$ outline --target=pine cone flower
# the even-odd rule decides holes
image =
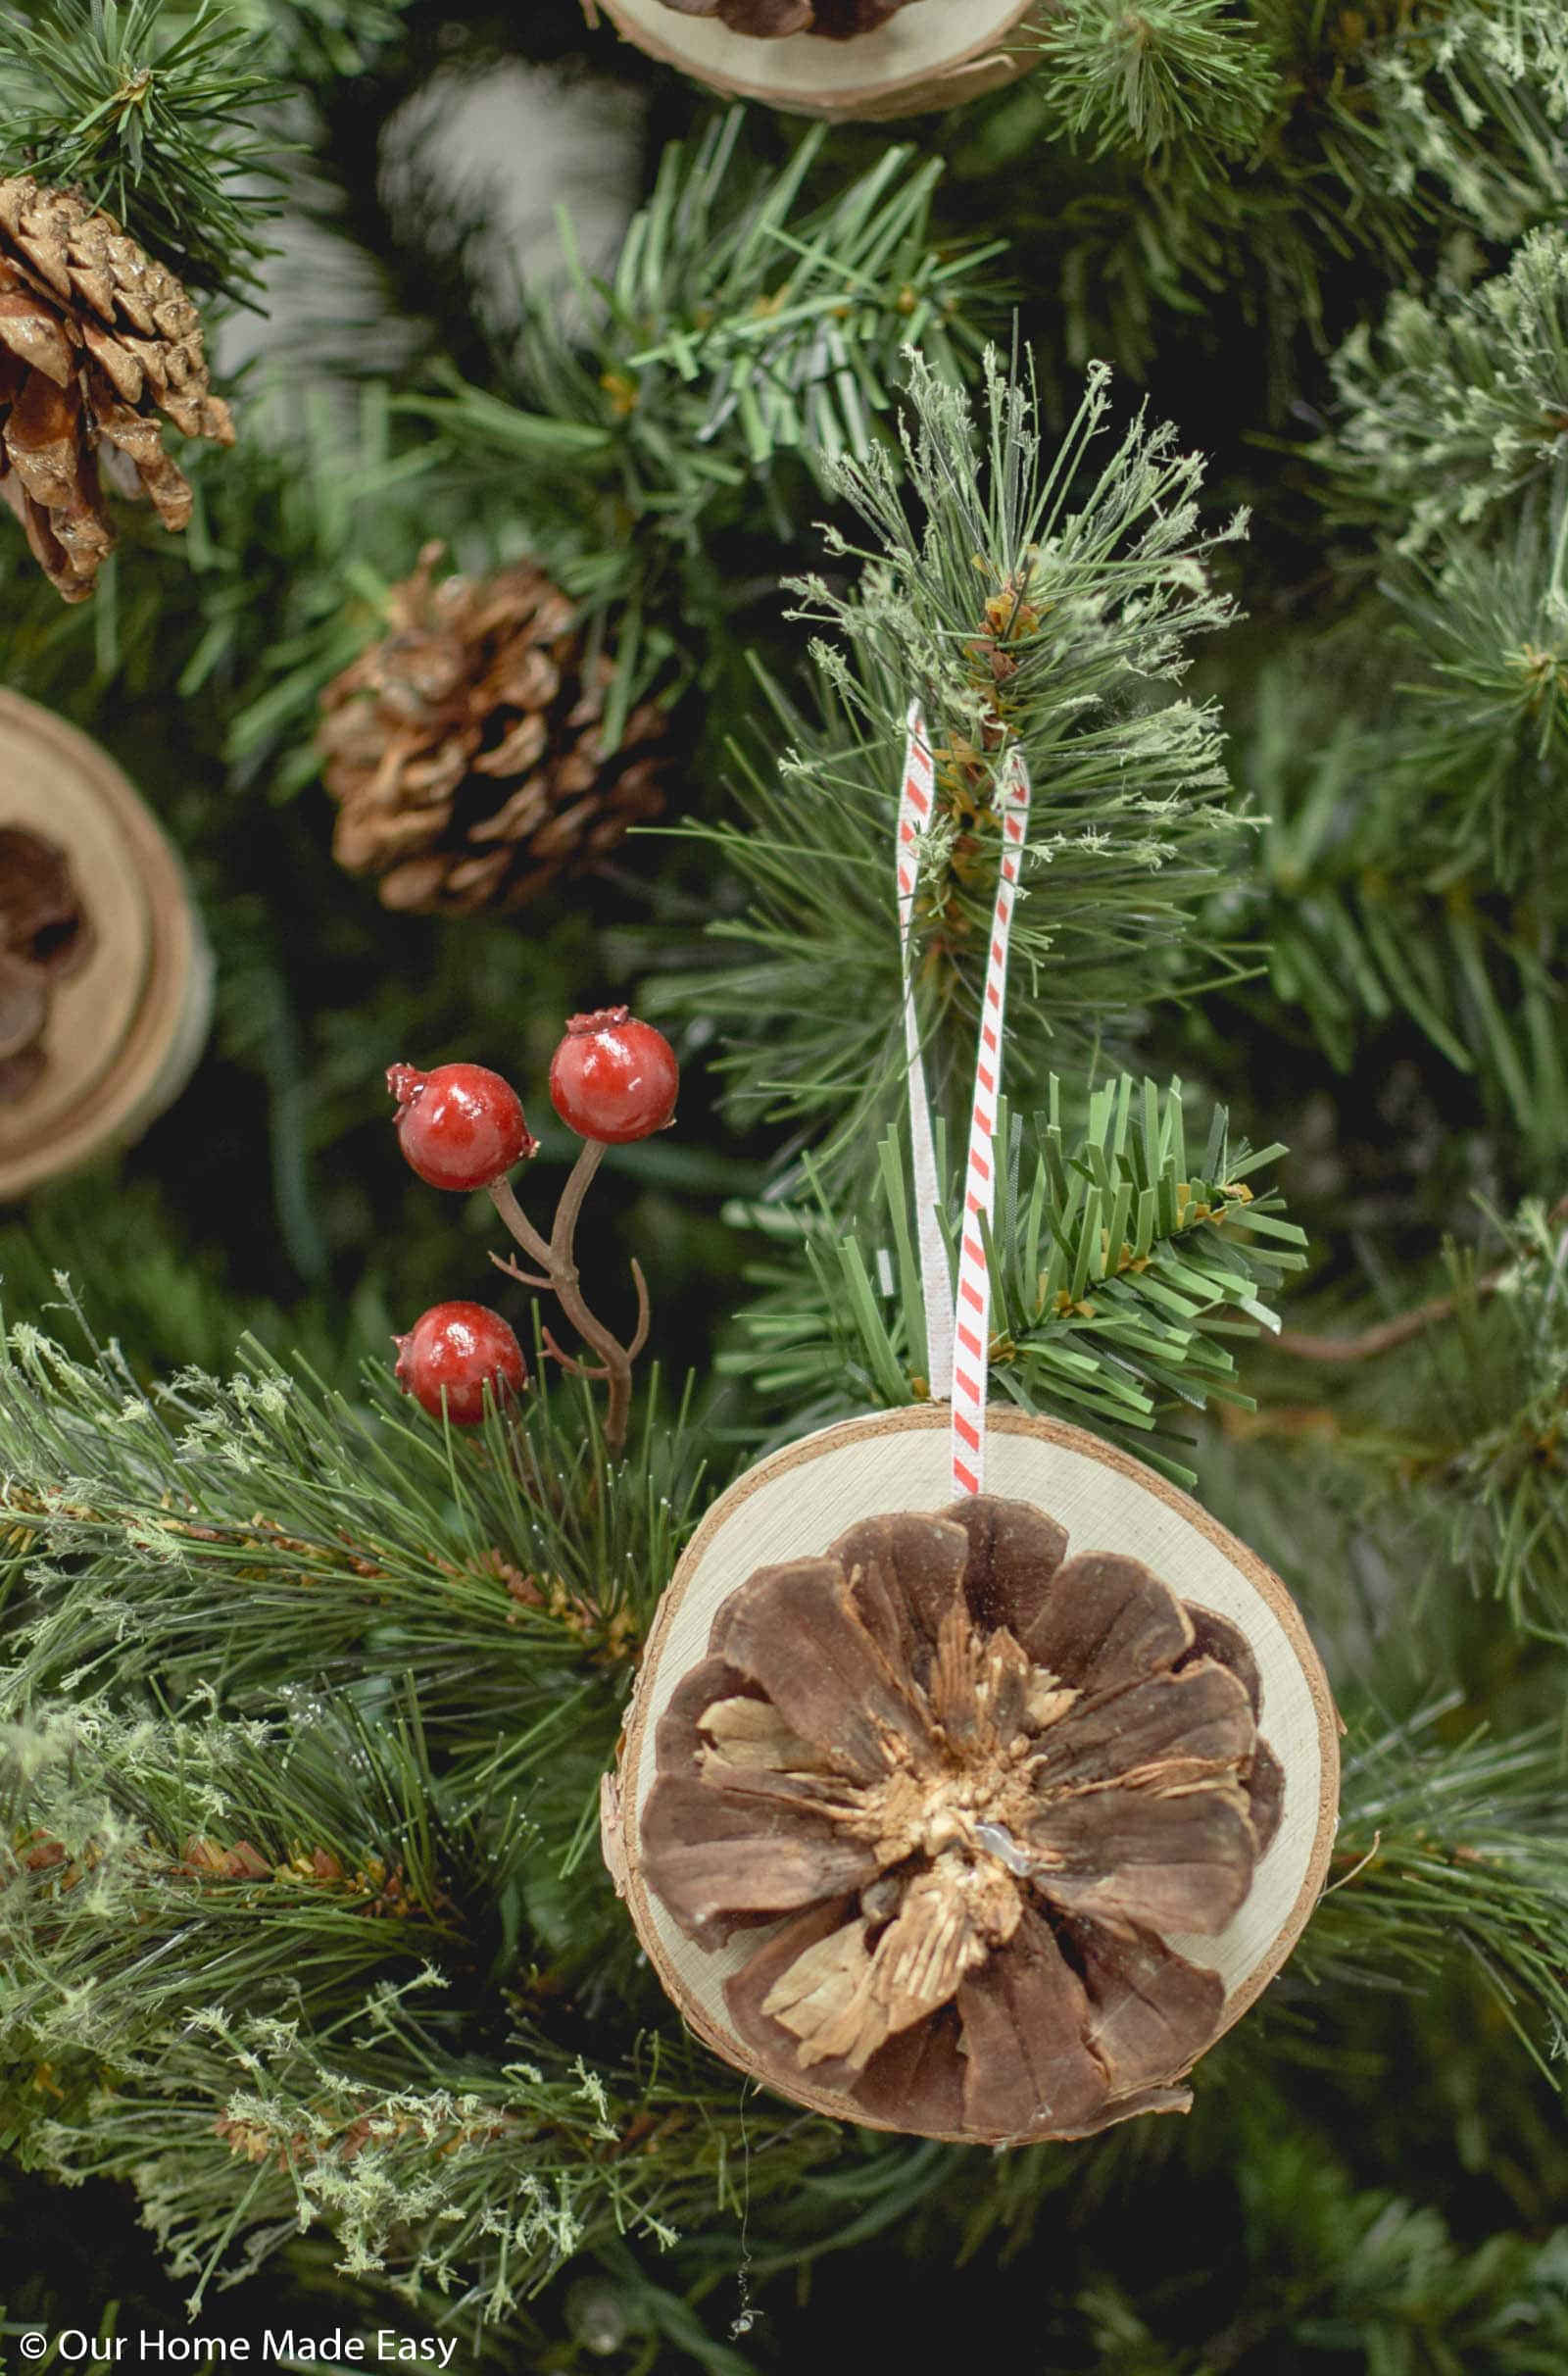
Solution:
[[[186,435],[228,445],[235,441],[228,407],[211,394],[199,315],[180,282],[107,217],[70,193],[48,190],[26,176],[0,179],[0,494],[22,521],[32,553],[67,602],[85,600],[116,540],[102,480],[118,470],[122,492],[145,491],[171,530],[186,526],[194,500],[187,480],[164,450],[161,414]]]
[[[663,5],[678,13],[697,18],[716,19],[730,30],[746,36],[768,39],[808,32],[842,41],[878,28],[899,13],[911,0],[663,0]]]
[[[767,2078],[840,2093],[868,2117],[916,2133],[1014,2142],[1087,2134],[1140,2110],[1183,2108],[1179,2079],[1214,2036],[1224,2005],[1223,1981],[1166,1942],[1220,1933],[1240,1908],[1279,1819],[1282,1773],[1257,1732],[1258,1677],[1243,1636],[1224,1619],[1188,1607],[1136,1559],[1095,1552],[1067,1560],[1064,1529],[1030,1505],[982,1497],[931,1516],[900,1514],[859,1522],[820,1557],[760,1570],[721,1607],[704,1659],[682,1679],[657,1730],[657,1779],[639,1826],[645,1879],[689,1938],[711,1951],[765,1923],[769,1931],[724,1985],[728,2015]]]
[[[585,653],[569,600],[536,565],[517,563],[484,581],[432,577],[442,547],[431,543],[413,575],[392,591],[388,633],[325,688],[319,736],[327,789],[340,806],[333,852],[347,871],[377,875],[382,903],[393,910],[459,915],[516,909],[564,873],[581,874],[601,863],[631,826],[660,813],[663,805],[656,747],[665,732],[664,713],[654,701],[633,708],[616,753],[606,755],[602,719],[614,666]]]

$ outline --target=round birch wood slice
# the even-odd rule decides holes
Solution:
[[[37,1082],[22,1098],[0,1103],[0,1200],[13,1200],[134,1138],[177,1096],[195,1066],[211,1017],[213,964],[181,866],[169,842],[126,778],[100,748],[53,714],[12,693],[0,691],[0,825],[33,830],[64,851],[93,938],[83,966],[54,986],[43,1045],[46,1063]]]
[[[1035,62],[1036,52],[1028,39],[1028,21],[1045,13],[1038,0],[913,0],[881,27],[843,42],[806,32],[772,40],[741,35],[713,20],[687,17],[656,0],[590,0],[589,14],[600,8],[625,38],[662,63],[670,64],[726,95],[759,101],[782,110],[846,121],[886,121],[957,105],[1015,78]]]
[[[1263,1687],[1258,1728],[1284,1771],[1283,1815],[1237,1914],[1217,1936],[1165,1938],[1168,1948],[1220,1975],[1225,1990],[1221,2015],[1203,2050],[1247,2011],[1285,1963],[1322,1890],[1338,1819],[1340,1723],[1321,1664],[1285,1586],[1262,1561],[1189,1497],[1126,1454],[1066,1424],[1004,1409],[989,1415],[986,1493],[1034,1505],[1067,1529],[1067,1556],[1109,1551],[1140,1560],[1188,1604],[1230,1620],[1247,1637]],[[715,1612],[761,1566],[818,1556],[856,1521],[894,1512],[936,1512],[950,1503],[948,1408],[928,1405],[845,1422],[765,1459],[717,1501],[696,1532],[662,1602],[641,1665],[615,1773],[604,1782],[602,1834],[605,1858],[654,1968],[690,2028],[720,2057],[810,2108],[871,2127],[898,2128],[804,2074],[786,2089],[734,2029],[724,2005],[723,1984],[773,1932],[752,1927],[711,1953],[692,1943],[644,1881],[638,1813],[655,1784],[657,1727],[682,1678],[706,1657]],[[979,2142],[973,2132],[951,2132],[951,2142]]]

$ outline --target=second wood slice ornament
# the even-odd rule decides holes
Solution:
[[[182,1090],[201,1053],[212,1012],[213,962],[182,867],[168,839],[123,773],[101,748],[47,709],[0,690],[0,867],[13,866],[11,892],[24,855],[33,870],[42,852],[58,864],[69,883],[81,960],[58,974],[25,1071],[0,1082],[0,1201],[18,1198],[136,1138]],[[7,884],[0,881],[0,917],[10,907]]]
[[[807,16],[805,0],[787,6],[773,0],[587,0],[590,19],[602,9],[624,38],[662,63],[671,64],[724,94],[760,101],[786,111],[844,121],[882,121],[957,105],[1015,78],[1037,61],[1039,50],[1031,26],[1044,16],[1038,0],[816,0],[811,12],[819,27],[769,37],[780,24]]]

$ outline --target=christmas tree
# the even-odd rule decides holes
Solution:
[[[1568,2362],[1568,1051],[1558,955],[1568,920],[1568,16],[1519,0],[568,0],[495,12],[441,0],[0,0],[0,1459],[1,2333],[55,2357],[221,2351],[723,2375],[1028,2338],[1028,2366],[1107,2376],[1552,2376]],[[1281,1967],[1236,2026],[1202,1955],[1301,1817],[1299,1771],[1246,1644],[1132,1558],[1059,1572],[1142,1609],[1143,1647],[1085,1650],[930,1493],[885,1561],[994,1558],[992,1612],[892,1638],[832,1708],[811,1664],[877,1562],[831,1510],[736,1598],[665,1710],[627,1875],[642,1723],[725,1492],[841,1424],[945,1432],[954,1270],[986,1286],[980,1387],[1002,1440],[1069,1442],[1284,1581],[1329,1677],[1343,1779]],[[1004,1782],[901,1830],[866,1774],[972,1776],[1011,1676],[1020,1772],[1113,1710],[1074,1788],[1159,1803],[1165,1918],[1138,1914]],[[1007,2072],[1040,2024],[986,2026],[1035,1942],[1072,2005],[1054,2111]],[[945,1978],[888,1947],[960,1855],[989,1891]],[[656,1943],[676,1930],[742,1949],[726,2060]],[[733,1853],[691,1812],[712,1783],[776,1805]],[[1135,1694],[1205,1708],[1145,1758]],[[999,1081],[984,1069],[1000,935],[1007,976]],[[1139,1989],[1182,2047],[1128,2047]],[[809,1885],[769,1871],[820,1813]],[[157,1065],[137,1051],[172,965]]]

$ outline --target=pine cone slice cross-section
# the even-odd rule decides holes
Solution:
[[[1279,1768],[1258,1734],[1259,1680],[1244,1637],[1224,1619],[1188,1606],[1137,1559],[1096,1552],[1068,1559],[1064,1530],[1034,1506],[982,1496],[931,1516],[903,1513],[858,1522],[818,1558],[758,1570],[717,1611],[705,1659],[684,1675],[657,1728],[657,1776],[638,1826],[644,1878],[683,1932],[710,1951],[763,1933],[724,1985],[728,2015],[764,2078],[844,2098],[847,2109],[912,2133],[1008,2143],[1086,2135],[1142,2110],[1184,2108],[1180,2080],[1218,2031],[1224,1982],[1166,1943],[1223,1932],[1245,1900],[1279,1814]]]
[[[319,734],[327,791],[338,805],[333,853],[348,872],[376,876],[382,903],[395,911],[454,915],[516,909],[564,874],[580,875],[601,865],[628,830],[662,810],[659,745],[665,732],[665,715],[655,701],[633,708],[617,751],[607,755],[603,720],[613,665],[585,651],[568,598],[533,563],[516,563],[482,580],[433,574],[443,548],[432,542],[414,573],[391,591],[386,633],[325,688]]]
[[[877,29],[914,0],[662,0],[674,13],[719,22],[729,30],[747,37],[772,40],[804,32],[841,41]],[[931,6],[951,5],[951,0],[925,0]]]
[[[0,494],[20,520],[36,560],[67,602],[86,599],[116,540],[104,482],[150,497],[166,526],[178,530],[189,520],[193,498],[188,482],[163,447],[163,419],[190,437],[232,445],[235,433],[227,407],[211,393],[199,314],[179,281],[108,218],[72,193],[50,190],[25,176],[0,179]]]

